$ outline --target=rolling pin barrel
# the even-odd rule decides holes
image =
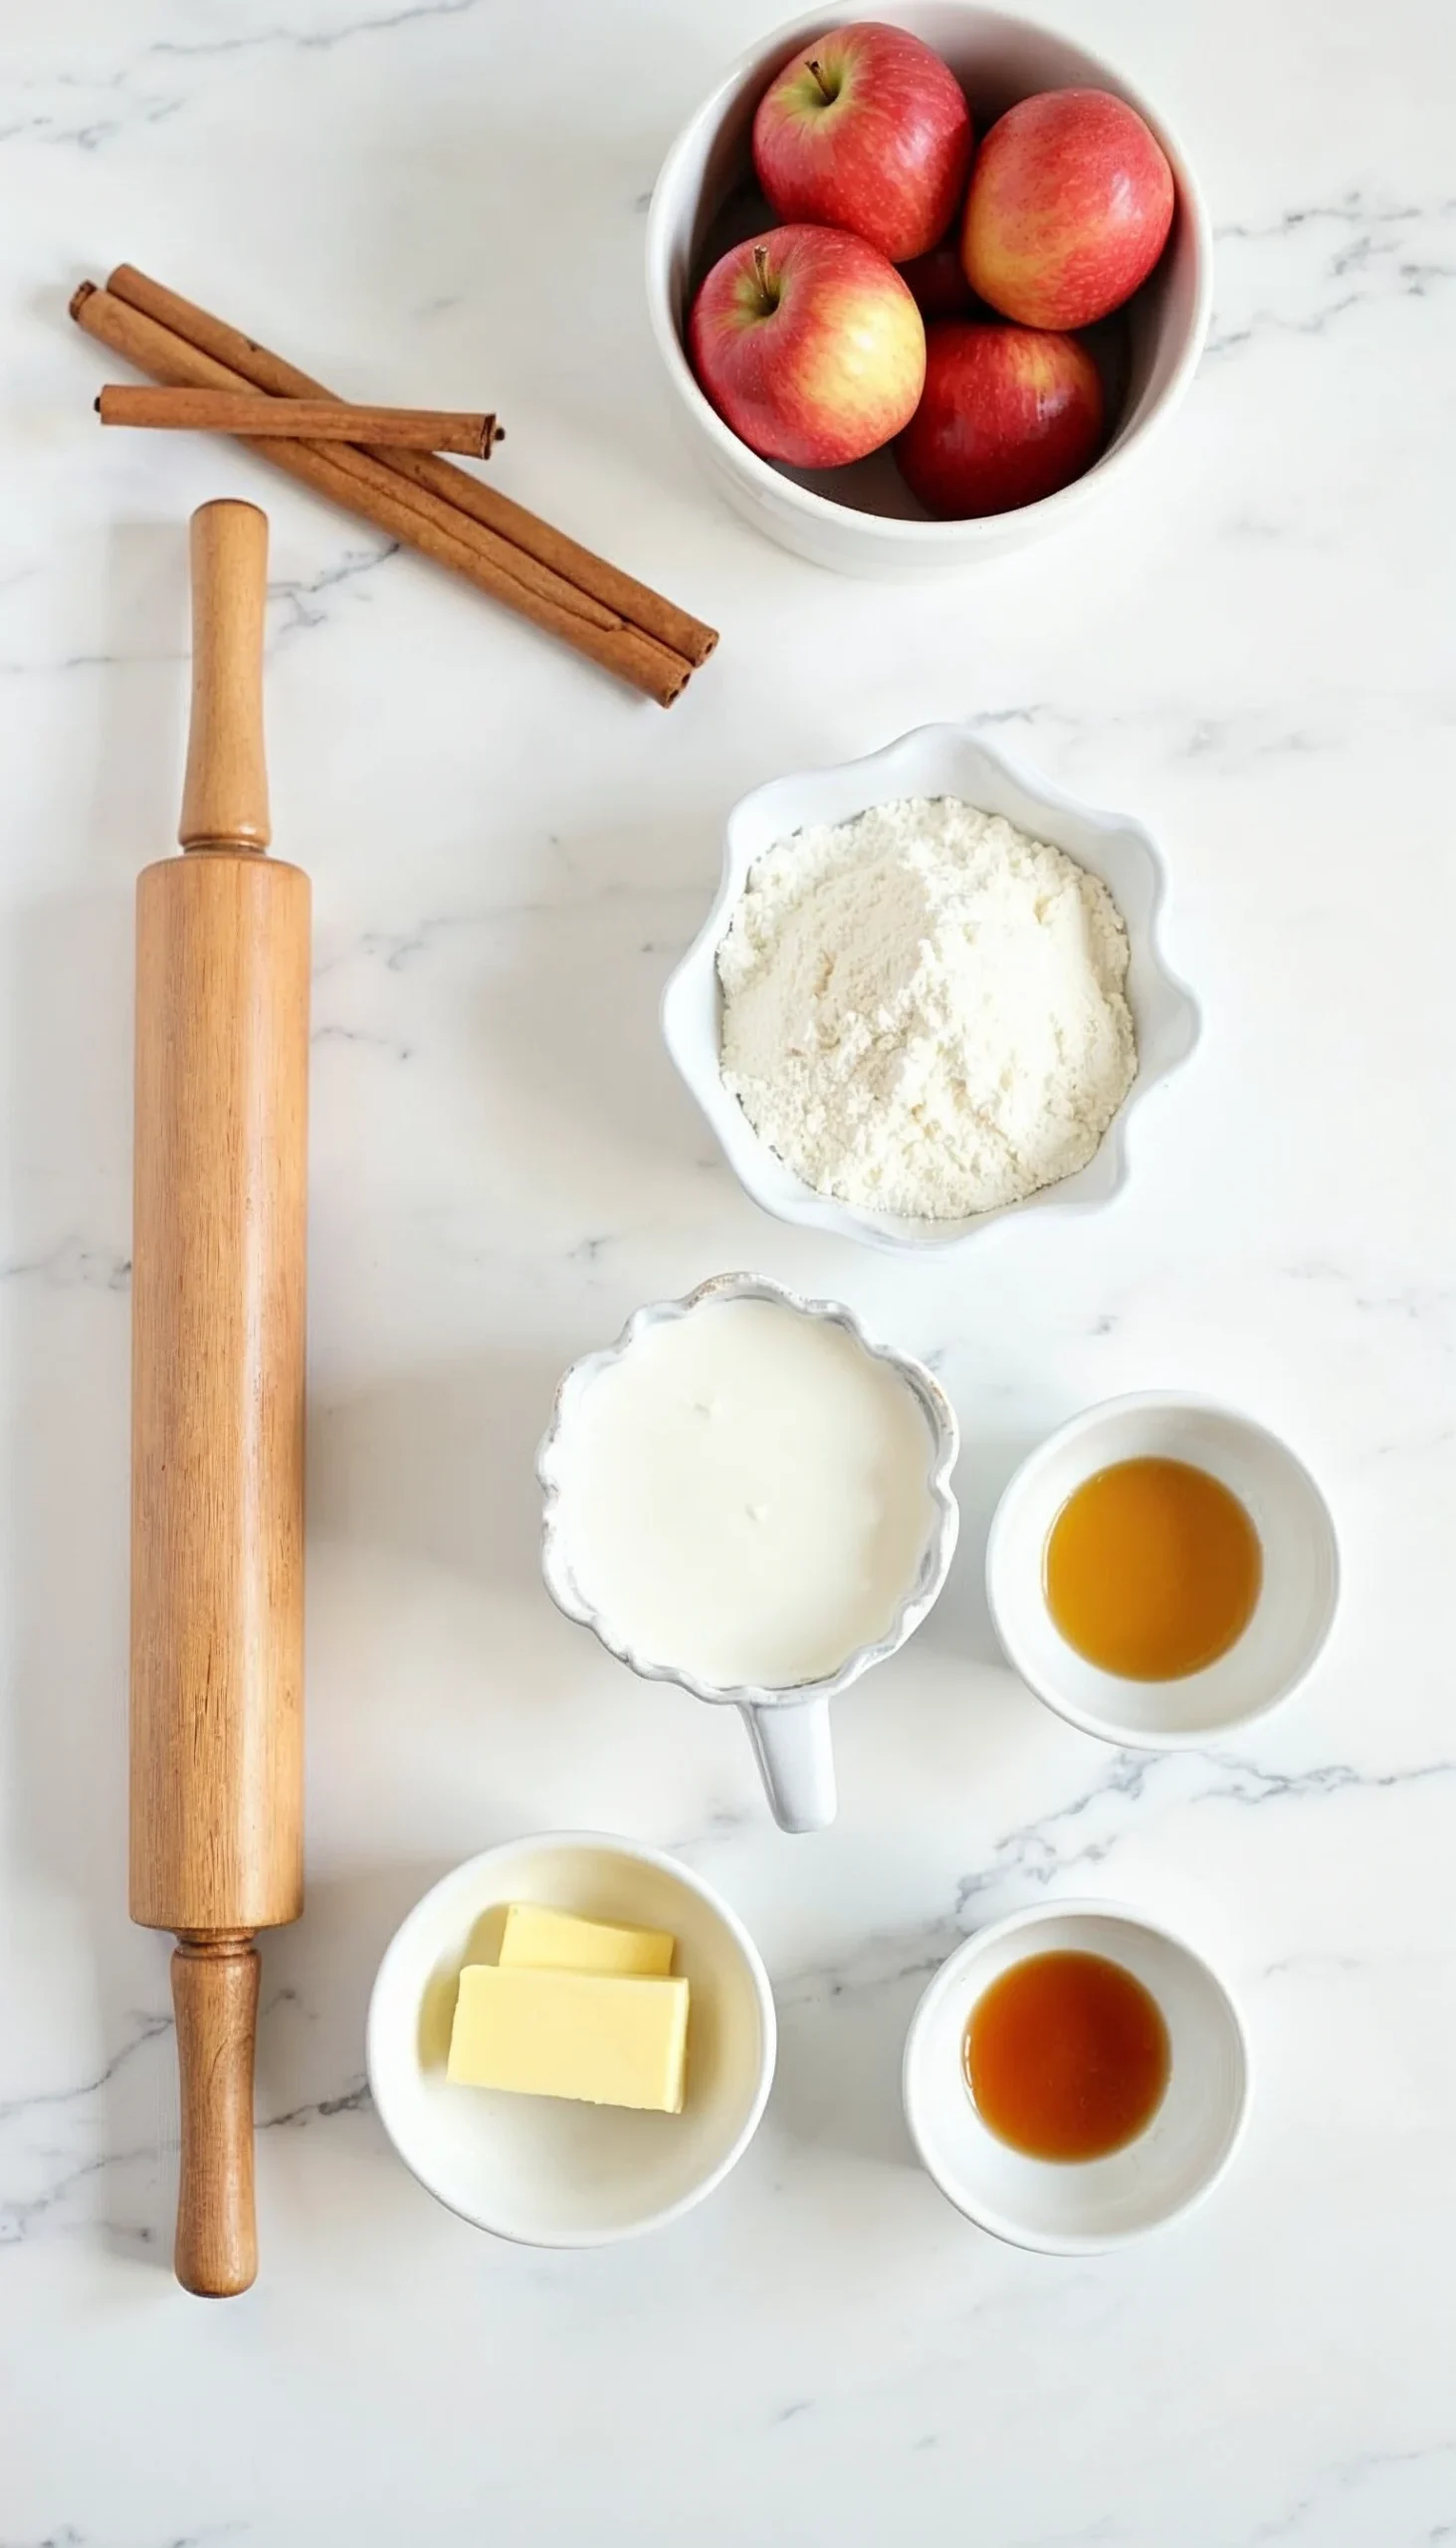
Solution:
[[[180,838],[193,854],[152,864],[138,879],[133,1271],[130,1916],[178,1935],[173,1975],[181,2077],[182,2163],[176,2257],[178,2277],[194,2291],[236,2292],[253,2279],[252,2107],[258,1929],[294,1920],[302,1908],[305,1305],[310,888],[303,872],[261,854],[270,836],[261,720],[261,656],[268,523],[250,505],[205,506],[192,522],[194,668],[192,725]]]

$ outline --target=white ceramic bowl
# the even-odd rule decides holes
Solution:
[[[979,2227],[1018,2246],[1061,2255],[1098,2252],[1124,2243],[1186,2211],[1212,2188],[1229,2164],[1245,2120],[1249,2088],[1248,2047],[1230,1995],[1202,1959],[1171,1933],[1114,1904],[1049,1902],[1017,1913],[969,1938],[937,1972],[920,2003],[907,2039],[902,2080],[907,2121],[924,2167],[951,2204]],[[1127,1968],[1155,1998],[1168,2027],[1172,2065],[1163,2101],[1144,2133],[1120,2152],[1088,2163],[1048,2163],[1019,2154],[987,2129],[974,2106],[963,2070],[963,2039],[971,2011],[982,1994],[1008,1967],[1031,1955],[1068,1950],[1098,1954]]]
[[[1188,1056],[1197,1040],[1199,1021],[1194,999],[1163,960],[1156,935],[1165,886],[1162,858],[1150,835],[1131,817],[1097,810],[1061,791],[984,740],[970,724],[920,727],[865,758],[774,780],[740,800],[728,817],[721,888],[703,929],[668,982],[662,1022],[669,1054],[706,1115],[741,1184],[755,1201],[776,1217],[895,1251],[945,1250],[1030,1210],[1084,1211],[1107,1204],[1127,1180],[1127,1129],[1133,1110]],[[1138,1040],[1137,1079],[1093,1158],[1082,1170],[1016,1204],[954,1221],[934,1222],[857,1209],[816,1192],[762,1141],[722,1079],[722,1001],[716,956],[753,864],[777,842],[804,826],[844,822],[871,806],[913,796],[955,796],[1061,848],[1109,887],[1127,926],[1131,952],[1127,990]]]
[[[775,2068],[776,2022],[770,1988],[759,1954],[735,1914],[706,1883],[672,1858],[635,1842],[593,1834],[561,1833],[522,1838],[475,1857],[441,1880],[409,1914],[386,1951],[373,1989],[367,2023],[367,2069],[374,2106],[399,2155],[422,2185],[460,2218],[508,2239],[547,2247],[593,2247],[663,2226],[689,2211],[722,2182],[745,2150],[761,2118]],[[686,2101],[681,2115],[643,2113],[447,2084],[445,2065],[460,1970],[468,1962],[496,1959],[504,1906],[514,1899],[672,1932],[679,1943],[674,1967],[691,1985]]]
[[[872,1667],[897,1652],[933,1607],[945,1582],[958,1535],[958,1508],[949,1483],[958,1451],[958,1428],[952,1407],[933,1376],[915,1361],[869,1339],[851,1312],[839,1303],[808,1300],[759,1275],[733,1274],[714,1278],[681,1300],[651,1305],[637,1312],[614,1345],[583,1358],[566,1373],[558,1388],[549,1427],[537,1456],[537,1475],[543,1491],[542,1565],[546,1589],[565,1616],[590,1628],[609,1652],[643,1678],[674,1681],[707,1703],[738,1707],[747,1728],[775,1818],[786,1831],[822,1829],[833,1820],[837,1805],[828,1702]],[[873,1645],[855,1648],[830,1678],[797,1688],[724,1687],[708,1683],[668,1658],[645,1655],[582,1592],[572,1570],[570,1536],[571,1423],[584,1392],[604,1368],[627,1355],[645,1328],[689,1315],[703,1303],[759,1298],[841,1328],[865,1354],[891,1367],[918,1402],[926,1424],[927,1481],[934,1518],[916,1572],[884,1636]]]
[[[1217,1738],[1272,1709],[1308,1675],[1329,1634],[1338,1601],[1339,1564],[1335,1527],[1319,1486],[1283,1442],[1253,1420],[1209,1400],[1153,1391],[1106,1402],[1074,1418],[1034,1452],[1009,1482],[994,1517],[986,1550],[988,1603],[1006,1657],[1034,1692],[1070,1723],[1111,1743],[1153,1749],[1189,1747]],[[1256,1527],[1263,1551],[1263,1583],[1252,1620],[1232,1649],[1205,1670],[1170,1681],[1134,1681],[1100,1670],[1068,1646],[1050,1617],[1043,1589],[1044,1548],[1052,1525],[1066,1498],[1088,1477],[1114,1462],[1147,1456],[1177,1458],[1208,1470],[1241,1500]]]
[[[732,510],[780,544],[823,566],[864,576],[923,577],[955,571],[1050,533],[1133,472],[1150,437],[1178,404],[1194,372],[1208,325],[1212,288],[1212,247],[1208,217],[1184,154],[1163,117],[1116,69],[1084,48],[1018,17],[946,0],[909,6],[902,0],[842,0],[771,33],[736,61],[682,130],[662,167],[649,212],[646,253],[649,312],[677,419],[698,462]],[[924,39],[946,60],[968,90],[977,134],[1017,99],[1046,89],[1085,85],[1114,92],[1134,107],[1153,129],[1173,168],[1178,201],[1170,243],[1158,270],[1128,312],[1127,387],[1109,446],[1090,472],[1051,498],[1000,516],[946,523],[926,519],[884,452],[846,471],[794,474],[756,457],[719,417],[695,380],[682,340],[692,291],[715,253],[773,222],[759,198],[744,197],[735,227],[734,203],[750,176],[749,132],[756,102],[781,65],[812,36],[856,18],[889,19]]]

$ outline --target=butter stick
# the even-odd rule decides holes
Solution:
[[[448,2059],[448,2079],[453,2083],[639,2109],[682,2111],[690,1989],[687,1980],[499,1966],[467,1966],[462,1972]]]
[[[510,1904],[498,1963],[504,1968],[524,1967],[610,1973],[626,1976],[665,1976],[671,1973],[676,1941],[670,1934],[638,1927],[608,1924],[537,1905]]]

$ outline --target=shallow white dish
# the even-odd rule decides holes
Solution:
[[[949,0],[852,0],[802,17],[768,35],[735,62],[678,135],[659,174],[647,222],[646,279],[650,318],[681,433],[718,493],[749,524],[782,545],[821,565],[856,575],[902,578],[948,574],[1049,534],[1132,474],[1151,437],[1178,405],[1196,367],[1210,318],[1213,261],[1208,217],[1186,157],[1164,119],[1111,65],[1079,45],[1018,17]],[[1129,314],[1129,380],[1109,447],[1088,474],[1049,499],[999,516],[952,522],[927,520],[883,452],[847,471],[793,474],[759,458],[722,421],[697,384],[682,341],[691,293],[704,268],[706,244],[750,171],[749,131],[756,102],[778,69],[810,36],[864,18],[892,20],[940,52],[967,90],[977,134],[1019,98],[1050,88],[1089,86],[1111,91],[1133,106],[1154,131],[1172,167],[1178,199],[1173,231],[1163,262]],[[756,214],[736,227],[737,237],[771,225],[772,216]]]
[[[731,1274],[711,1279],[684,1299],[650,1305],[636,1313],[614,1345],[580,1359],[563,1377],[536,1463],[543,1494],[542,1564],[546,1589],[565,1616],[590,1628],[614,1656],[643,1678],[674,1681],[708,1703],[738,1707],[747,1728],[776,1821],[787,1831],[822,1829],[833,1820],[837,1805],[828,1702],[871,1668],[899,1650],[934,1605],[945,1581],[958,1537],[958,1508],[949,1482],[958,1451],[958,1428],[952,1407],[933,1376],[919,1364],[868,1338],[850,1310],[838,1303],[806,1299],[761,1275]],[[581,1591],[571,1570],[568,1521],[572,1418],[583,1392],[606,1366],[623,1358],[646,1327],[682,1318],[707,1301],[762,1299],[842,1328],[866,1354],[892,1368],[918,1401],[927,1427],[927,1481],[934,1518],[915,1577],[882,1639],[854,1650],[832,1677],[794,1689],[717,1686],[667,1659],[645,1655]]]
[[[1089,807],[1017,763],[966,724],[922,726],[863,758],[770,781],[736,803],[727,822],[722,882],[706,924],[666,985],[662,1024],[669,1054],[701,1107],[745,1191],[773,1216],[895,1251],[944,1250],[1031,1210],[1086,1211],[1107,1204],[1127,1181],[1127,1131],[1132,1113],[1193,1050],[1200,1026],[1195,1000],[1164,962],[1156,937],[1165,884],[1163,862],[1152,837],[1134,818]],[[1079,1172],[1011,1206],[944,1223],[857,1209],[816,1192],[761,1140],[721,1077],[722,999],[716,956],[752,865],[777,842],[805,826],[842,823],[871,806],[916,796],[959,798],[1061,848],[1109,887],[1127,927],[1131,952],[1127,990],[1136,1030],[1140,1066],[1134,1084],[1092,1160]]]
[[[1245,2121],[1249,2090],[1248,2052],[1240,2019],[1227,1991],[1200,1957],[1171,1933],[1115,1904],[1050,1902],[1018,1912],[969,1938],[936,1973],[920,2003],[906,2041],[903,2076],[905,2112],[922,2164],[951,2204],[978,2226],[1010,2243],[1048,2253],[1093,2253],[1122,2244],[1185,2212],[1212,2188],[1229,2164]],[[1034,1954],[1069,1950],[1098,1954],[1127,1968],[1156,1999],[1169,2032],[1172,2064],[1163,2102],[1140,2138],[1103,2160],[1053,2164],[1024,2156],[996,2137],[980,2119],[966,2083],[961,2052],[970,2010],[1006,1968]]]
[[[776,2020],[770,1988],[758,1951],[732,1911],[706,1883],[672,1858],[633,1841],[592,1834],[558,1833],[521,1838],[467,1861],[436,1885],[407,1916],[382,1959],[367,2015],[367,2070],[374,2107],[399,2156],[427,2191],[466,2221],[516,2242],[554,2247],[596,2246],[663,2226],[691,2210],[723,2181],[751,2140],[766,2103],[776,2059]],[[602,1919],[671,1930],[679,1945],[673,1969],[691,1982],[686,2100],[681,2115],[644,2113],[447,2084],[445,2067],[459,1974],[464,1963],[496,1960],[505,1904],[517,1899]]]
[[[1108,1401],[1074,1418],[1035,1451],[1006,1486],[986,1544],[986,1585],[991,1615],[1007,1658],[1036,1695],[1078,1728],[1116,1744],[1154,1749],[1196,1746],[1266,1713],[1288,1695],[1310,1671],[1330,1632],[1339,1596],[1339,1556],[1334,1523],[1317,1483],[1284,1443],[1253,1420],[1206,1399],[1152,1391]],[[1046,1538],[1064,1501],[1088,1476],[1115,1462],[1144,1456],[1177,1458],[1208,1470],[1239,1498],[1256,1527],[1263,1551],[1263,1581],[1254,1615],[1238,1642],[1212,1666],[1177,1680],[1133,1681],[1101,1670],[1070,1648],[1050,1618],[1042,1586]]]

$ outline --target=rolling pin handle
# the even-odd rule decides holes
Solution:
[[[263,723],[262,674],[267,582],[268,519],[257,507],[236,500],[220,500],[202,506],[191,517],[190,537],[193,637],[191,718],[179,834],[183,850],[267,850],[271,837]]]
[[[250,2287],[258,2271],[254,2185],[254,2072],[260,1963],[250,1932],[218,1936],[179,1936],[171,1967],[180,2082],[180,2174],[174,2266],[182,2287],[202,2296],[232,2296]]]

